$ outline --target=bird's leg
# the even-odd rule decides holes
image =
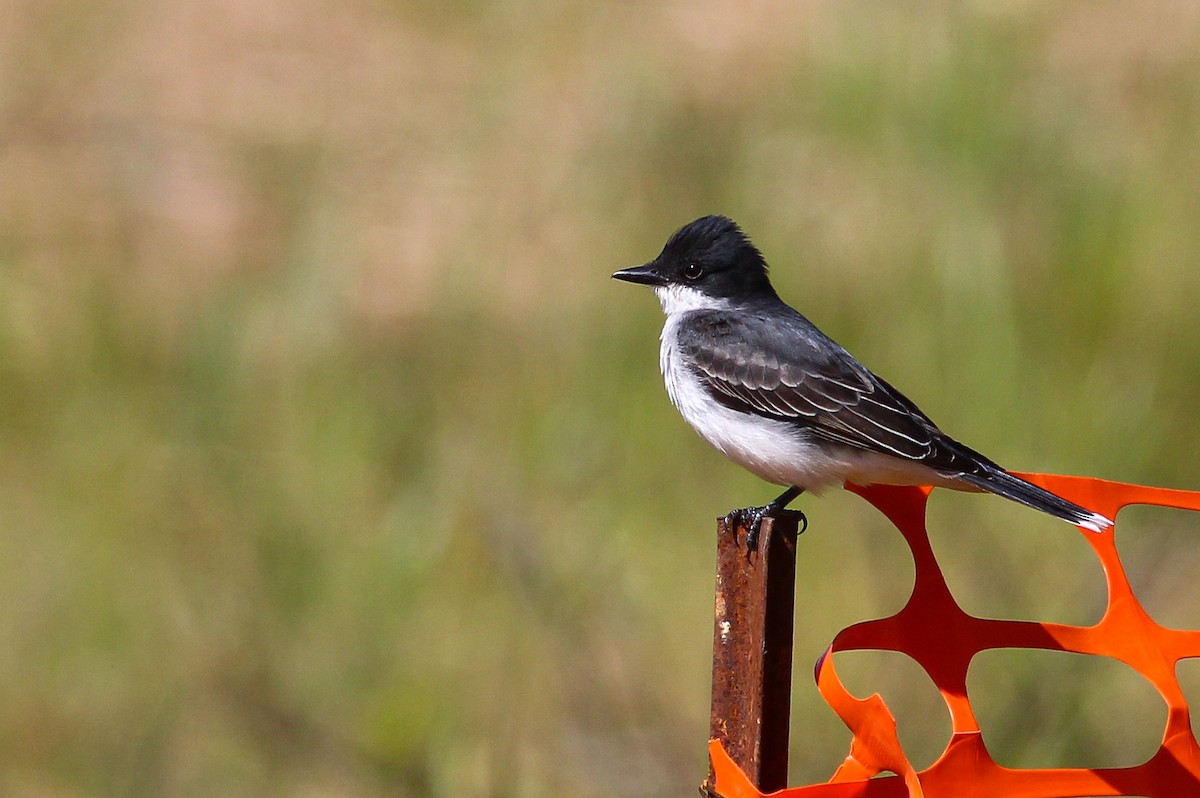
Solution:
[[[730,512],[725,518],[727,526],[736,526],[738,522],[747,527],[747,551],[754,551],[757,546],[758,537],[763,519],[767,517],[774,517],[777,512],[782,510],[803,492],[802,488],[793,485],[771,502],[763,506],[737,509]],[[803,533],[807,528],[808,522],[806,516],[800,511],[799,518],[802,524],[799,533]]]

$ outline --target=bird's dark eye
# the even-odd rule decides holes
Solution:
[[[693,263],[687,263],[684,268],[683,273],[685,278],[692,281],[699,279],[703,274],[703,269],[699,264]]]

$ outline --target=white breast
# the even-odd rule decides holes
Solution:
[[[834,482],[841,483],[845,465],[829,455],[822,446],[794,426],[783,422],[751,416],[728,408],[711,398],[695,376],[682,364],[675,345],[675,328],[682,314],[669,316],[663,331],[660,352],[660,365],[670,400],[700,436],[730,459],[766,481],[785,486],[797,485],[811,492]]]
[[[840,485],[846,481],[865,485],[878,482],[890,484],[945,484],[944,479],[925,466],[898,458],[816,439],[793,424],[745,414],[726,407],[710,397],[696,376],[689,371],[676,347],[676,328],[686,315],[685,311],[669,314],[661,336],[660,365],[670,400],[700,436],[730,459],[766,481],[785,486],[797,486],[813,493],[829,485]]]

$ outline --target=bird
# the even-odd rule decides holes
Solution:
[[[706,215],[672,233],[659,255],[647,264],[615,271],[612,278],[653,287],[666,317],[660,339],[660,367],[671,402],[698,434],[725,456],[765,481],[787,489],[767,505],[735,509],[725,517],[728,524],[740,523],[747,531],[747,548],[754,550],[763,518],[776,516],[801,494],[841,484],[925,485],[996,494],[1098,534],[1113,525],[1111,520],[1014,475],[980,453],[949,436],[901,392],[866,367],[779,296],[769,280],[767,260],[737,223],[725,216]]]

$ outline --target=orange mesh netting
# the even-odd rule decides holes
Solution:
[[[854,734],[849,755],[828,783],[773,792],[777,798],[873,798],[1003,796],[1066,798],[1073,796],[1147,796],[1154,798],[1200,795],[1200,749],[1191,727],[1188,707],[1176,675],[1177,661],[1200,656],[1200,631],[1168,629],[1154,622],[1131,590],[1116,548],[1114,528],[1100,534],[1082,532],[1100,560],[1107,581],[1108,603],[1102,619],[1093,627],[978,618],[963,611],[950,592],[930,546],[924,518],[930,488],[846,486],[877,506],[903,534],[915,560],[915,586],[906,607],[891,617],[856,624],[841,631],[816,664],[818,691]],[[968,665],[977,652],[999,648],[1041,649],[1110,657],[1130,665],[1157,689],[1169,708],[1160,750],[1143,764],[1125,768],[1010,769],[997,764],[987,752],[966,689]],[[854,650],[902,651],[924,668],[940,692],[952,718],[952,736],[942,755],[928,768],[917,773],[900,745],[893,716],[877,694],[862,700],[847,692],[835,671],[833,653]],[[1200,511],[1200,493],[1138,486],[1080,477],[1022,475],[1049,490],[1113,519],[1122,507],[1139,503]],[[717,741],[709,742],[717,792],[726,798],[757,798],[761,796]]]

